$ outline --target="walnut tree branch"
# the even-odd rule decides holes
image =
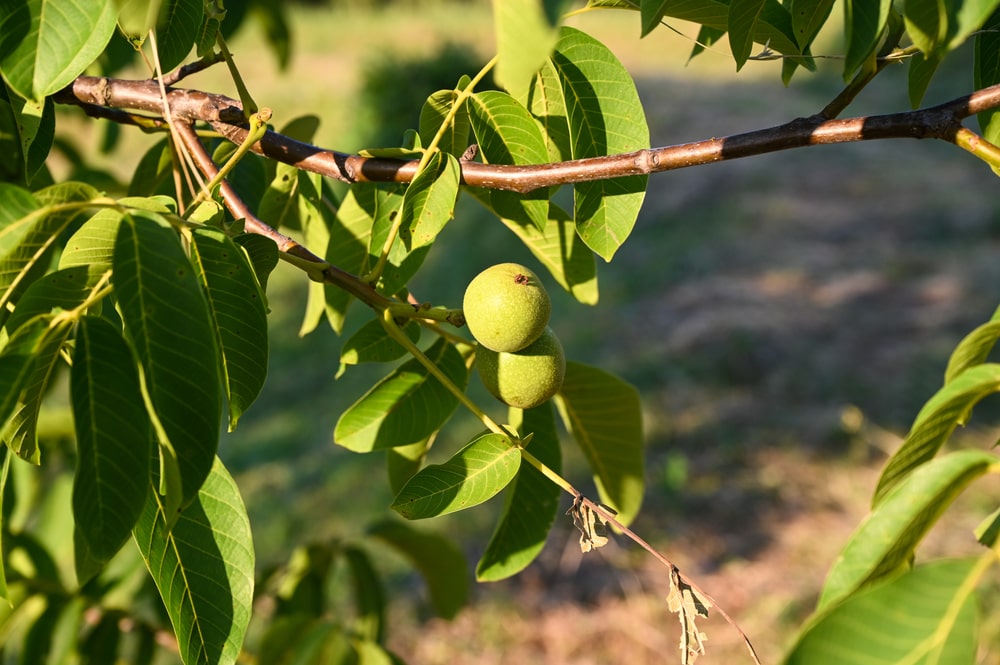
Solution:
[[[470,186],[526,193],[543,187],[653,173],[808,146],[894,138],[931,138],[956,143],[965,118],[980,112],[1000,107],[1000,85],[994,85],[936,106],[906,112],[832,120],[818,114],[772,127],[735,135],[608,156],[544,164],[519,166],[462,162],[462,181]],[[253,150],[264,156],[347,182],[410,182],[416,171],[417,161],[364,157],[328,150],[269,131]],[[89,107],[107,107],[162,116],[164,106],[154,82],[81,76],[53,97],[59,102]],[[170,88],[166,94],[174,117],[189,122],[204,121],[234,143],[241,143],[246,135],[242,107],[238,101],[225,96],[195,90]],[[988,151],[972,153],[984,158]]]

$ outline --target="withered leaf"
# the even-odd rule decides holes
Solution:
[[[682,661],[683,665],[693,665],[698,656],[705,653],[704,643],[707,639],[707,635],[699,631],[696,622],[699,617],[708,617],[708,610],[713,604],[683,579],[676,568],[672,568],[670,576],[670,589],[667,599],[669,610],[677,614],[682,627],[680,642]]]
[[[607,522],[586,503],[584,503],[582,496],[577,496],[567,514],[572,516],[574,525],[580,532],[580,546],[583,554],[608,544],[607,529]],[[614,513],[612,509],[604,507],[608,511]]]

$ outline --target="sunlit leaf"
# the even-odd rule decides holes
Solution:
[[[7,331],[12,332],[25,322],[40,314],[49,314],[61,310],[67,310],[81,305],[92,292],[94,285],[104,273],[94,274],[88,266],[79,265],[49,273],[33,283],[19,300],[17,306],[5,324]]]
[[[20,404],[20,396],[32,380],[38,359],[45,354],[51,317],[39,316],[21,326],[0,351],[0,424],[5,423],[14,416]],[[26,452],[28,461],[38,462],[38,449]]]
[[[955,377],[930,398],[917,415],[903,443],[884,467],[873,497],[873,506],[882,501],[890,490],[909,474],[936,455],[958,425],[964,423],[975,404],[988,395],[1000,390],[1000,364],[988,363],[971,367]]]
[[[898,572],[909,563],[916,546],[945,510],[967,485],[999,461],[996,455],[980,450],[964,450],[949,454],[922,465],[898,484],[882,499],[849,539],[828,575],[817,608],[821,610],[832,606],[857,590]]]
[[[209,309],[218,333],[223,367],[223,376],[229,407],[229,429],[235,429],[239,418],[258,396],[263,386],[268,367],[267,317],[262,292],[245,253],[219,229],[203,228],[193,231],[192,258],[196,261],[207,288]]]
[[[425,519],[465,509],[487,501],[507,486],[517,473],[521,459],[520,449],[513,445],[509,438],[501,434],[488,433],[479,436],[442,464],[429,465],[423,468],[406,483],[396,496],[391,506],[397,512],[408,519]]]
[[[597,368],[568,360],[563,385],[555,401],[564,423],[584,453],[593,473],[602,502],[617,510],[619,521],[627,526],[637,514],[642,502],[644,481],[642,414],[638,393],[634,388],[617,377]]]
[[[529,565],[542,550],[558,509],[561,489],[522,458],[516,477],[505,493],[505,503],[503,513],[477,566],[476,574],[478,581],[496,581],[515,575]],[[541,406],[525,411],[511,409],[510,425],[516,428],[520,436],[533,435],[527,450],[556,473],[561,472],[561,454],[553,407],[549,401]]]
[[[571,507],[566,513],[572,517],[574,527],[579,531],[579,543],[582,554],[606,546],[609,541],[607,528],[608,524],[607,520],[588,503],[578,496]]]
[[[149,472],[153,451],[152,431],[141,395],[139,381],[132,356],[120,332],[106,320],[96,317],[82,317],[77,330],[71,375],[71,394],[76,436],[77,464],[73,489],[73,511],[75,523],[93,556],[102,561],[110,559],[127,540],[139,516],[149,490]]]
[[[40,100],[66,86],[95,60],[110,40],[116,25],[116,8],[114,0],[0,0],[0,67],[7,82],[24,99]]]
[[[371,536],[388,544],[412,562],[425,580],[434,609],[439,616],[449,619],[454,617],[468,601],[469,587],[469,576],[467,563],[463,554],[454,544],[440,535],[416,529],[405,523],[387,520],[372,525],[366,532]]]
[[[683,663],[688,664],[693,664],[699,655],[704,655],[705,651],[704,643],[707,639],[706,634],[700,630],[697,624],[698,619],[708,617],[712,603],[681,577],[680,573],[675,567],[670,570],[670,589],[667,600],[669,610],[677,615],[681,625],[680,649]]]
[[[177,645],[185,665],[233,665],[240,654],[246,629],[250,619],[254,585],[254,555],[249,521],[238,487],[217,458],[193,502],[184,509],[171,528],[172,516],[168,514],[155,487],[151,487],[146,502],[134,531],[134,538],[163,600],[177,639]]]
[[[447,389],[416,359],[411,359],[380,381],[342,414],[335,428],[334,439],[337,444],[356,452],[368,452],[378,449],[412,444],[425,438],[438,429],[450,416],[458,404],[457,398]],[[462,390],[467,384],[467,372],[464,360],[452,344],[441,338],[424,353]]]
[[[88,267],[91,274],[100,274],[112,268],[115,242],[123,213],[115,209],[101,209],[81,225],[68,239],[60,257],[59,268],[82,266]],[[124,197],[117,202],[123,206],[158,213],[171,213],[173,201],[161,196],[152,197]]]
[[[11,89],[7,95],[0,94],[0,98],[6,97],[18,121],[16,125],[24,164],[25,180],[29,182],[43,166],[53,143],[55,130],[55,115],[54,104],[48,96],[43,102],[24,99]],[[4,86],[0,81],[0,87]]]
[[[642,105],[631,77],[605,45],[573,28],[564,28],[551,61],[560,77],[566,103],[574,159],[629,152],[649,148],[649,133]],[[647,175],[634,175],[620,178],[581,183],[574,186],[574,215],[577,231],[588,246],[608,262],[631,232],[644,198]]]
[[[937,561],[917,567],[883,584],[849,597],[818,620],[808,624],[784,662],[788,665],[893,665],[904,662],[921,663],[976,663],[977,645],[977,614],[975,588],[982,571],[975,558]]]
[[[439,90],[428,97],[421,110],[419,121],[419,133],[421,144],[425,146],[429,145],[438,132],[457,100],[458,94],[457,90]],[[453,120],[443,134],[438,144],[440,150],[456,157],[461,157],[468,147],[470,126],[468,113],[463,102],[462,108],[455,112]]]

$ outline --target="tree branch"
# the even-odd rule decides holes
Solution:
[[[965,118],[980,112],[1000,107],[1000,85],[994,85],[939,105],[908,112],[844,119],[827,119],[821,113],[773,127],[730,136],[615,155],[544,164],[522,166],[461,162],[463,182],[469,186],[526,193],[544,187],[665,171],[807,146],[896,138],[933,138],[955,143]],[[364,157],[328,150],[269,131],[253,150],[264,156],[346,182],[410,182],[416,173],[417,161]],[[81,76],[53,97],[56,101],[90,108],[99,107],[135,111],[161,116],[165,110],[154,80],[139,81]],[[241,144],[246,135],[241,102],[228,97],[195,90],[170,88],[166,93],[173,117],[189,122],[205,121],[229,140]]]

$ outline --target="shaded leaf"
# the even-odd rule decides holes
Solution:
[[[516,574],[528,566],[542,550],[558,508],[561,489],[522,458],[516,477],[506,492],[504,510],[486,548],[477,565],[476,576],[479,581],[497,581]],[[561,472],[561,453],[555,425],[555,413],[550,401],[541,406],[525,411],[512,409],[510,423],[522,437],[533,434],[528,449],[534,456],[555,472]]]
[[[127,540],[145,503],[149,482],[149,472],[153,451],[152,431],[141,395],[138,376],[131,353],[120,333],[111,323],[96,317],[82,317],[77,329],[70,382],[77,451],[77,460],[72,503],[75,524],[92,555],[100,561],[108,561]]]
[[[266,294],[266,290],[269,276],[278,263],[279,259],[279,254],[276,243],[269,238],[256,234],[245,233],[234,237],[233,241],[243,249],[253,269],[262,294]]]
[[[520,449],[515,446],[508,437],[501,434],[488,433],[479,436],[442,464],[428,465],[412,477],[397,494],[391,506],[398,513],[408,519],[422,519],[438,516],[465,509],[487,501],[509,484],[516,474],[521,460]]]
[[[153,486],[147,494],[147,500],[134,530],[134,538],[161,595],[176,636],[180,653],[185,665],[231,665],[237,661],[250,618],[254,584],[254,555],[249,520],[237,486],[220,461],[216,459],[194,501],[184,509],[171,529],[168,525],[173,519]]]
[[[338,551],[337,546],[324,543],[311,543],[294,549],[284,570],[275,595],[277,601],[276,614],[280,616],[287,615],[320,617],[327,611],[325,587],[330,573],[333,569]]]
[[[816,621],[809,622],[784,662],[788,665],[888,665],[905,662],[920,663],[974,663],[977,654],[975,585],[983,571],[975,559],[940,561],[917,567],[883,584],[847,598]]]
[[[756,25],[767,0],[730,0],[727,25],[731,50],[738,70],[745,64],[751,53],[753,44],[753,36],[756,31]]]
[[[792,0],[789,9],[792,21],[792,28],[799,46],[803,51],[809,47],[820,30],[826,23],[831,13],[835,0]]]
[[[93,274],[88,266],[80,265],[55,271],[46,275],[33,283],[19,300],[17,306],[4,326],[8,332],[13,332],[22,324],[40,314],[50,314],[62,310],[72,309],[82,304],[93,291],[93,286],[105,273]]]
[[[312,617],[308,615],[292,615],[281,617],[271,623],[262,640],[258,655],[258,663],[293,663],[297,665],[316,665],[353,663],[352,647],[341,625],[329,619]]]
[[[52,145],[55,131],[55,115],[54,104],[50,98],[45,98],[44,102],[23,99],[14,91],[8,88],[9,92],[6,96],[17,119],[16,126],[20,143],[20,150],[24,164],[25,181],[30,182],[36,173],[43,167]]]
[[[162,72],[168,72],[183,62],[193,47],[203,21],[204,0],[162,0],[156,27],[157,48]]]
[[[219,229],[201,228],[193,232],[192,256],[207,287],[209,309],[218,335],[223,369],[223,376],[229,407],[229,429],[234,430],[240,417],[259,395],[267,375],[268,355],[267,318],[263,293],[245,253]]]
[[[849,80],[857,70],[873,58],[878,48],[880,37],[887,26],[892,5],[892,0],[878,0],[874,3],[870,0],[845,0],[845,27],[846,53],[843,76],[845,80]]]
[[[556,162],[572,159],[572,142],[568,122],[565,96],[558,72],[550,59],[546,61],[533,80],[527,95],[516,97],[531,113],[541,128],[548,148],[548,162]]]
[[[568,360],[563,385],[555,401],[563,422],[584,453],[591,468],[602,502],[611,506],[617,511],[619,521],[627,526],[637,514],[642,502],[644,465],[641,403],[635,388],[615,376],[596,368]]]
[[[453,543],[439,535],[416,529],[405,523],[387,520],[375,524],[367,530],[368,535],[388,544],[412,562],[425,580],[433,607],[438,615],[447,619],[452,619],[467,602],[469,590],[467,563],[461,551]]]
[[[161,486],[169,512],[192,500],[213,466],[218,443],[222,396],[217,341],[204,291],[177,235],[171,227],[151,213],[135,213],[124,216],[120,223],[114,248],[114,288],[126,334],[139,365],[141,379],[159,441],[162,467]]]
[[[10,339],[0,352],[0,423],[7,423],[15,414],[20,405],[19,400],[22,393],[32,381],[38,359],[44,356],[51,317],[39,316],[22,325]],[[37,451],[26,451],[28,461],[38,462]]]
[[[942,513],[970,482],[987,471],[990,466],[997,463],[997,456],[984,451],[966,450],[949,454],[922,465],[892,489],[855,531],[839,555],[827,578],[817,608],[821,610],[831,607],[859,589],[898,572],[908,564],[916,546]]]
[[[978,90],[1000,82],[1000,10],[991,15],[983,26],[983,30],[976,35],[974,50],[974,85]],[[995,144],[1000,143],[1000,109],[992,109],[978,113],[977,118],[982,133],[985,139]]]
[[[970,367],[941,388],[921,409],[903,443],[884,466],[873,497],[873,506],[879,504],[886,496],[890,490],[921,465],[934,457],[958,425],[965,422],[974,405],[984,397],[1000,390],[1000,364],[989,363]]]
[[[421,468],[434,437],[433,434],[425,439],[409,445],[389,448],[386,452],[386,463],[390,489],[394,495],[398,493],[409,479]]]
[[[923,99],[931,80],[941,64],[938,56],[927,56],[919,54],[910,59],[908,74],[908,86],[909,100],[912,108],[917,108]]]
[[[337,444],[356,452],[369,452],[373,450],[411,444],[422,440],[438,429],[452,414],[458,403],[457,398],[435,378],[415,359],[411,359],[380,381],[340,416],[334,432],[334,439]],[[463,359],[454,346],[443,339],[439,340],[424,353],[462,390],[467,385],[468,373]]]
[[[355,607],[355,616],[352,622],[352,633],[367,641],[378,643],[382,641],[384,631],[386,603],[385,592],[380,578],[373,566],[369,556],[362,548],[349,546],[342,551],[349,568]]]

